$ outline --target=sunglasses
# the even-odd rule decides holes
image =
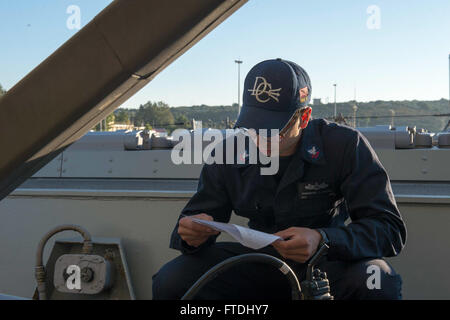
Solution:
[[[298,118],[304,115],[302,114],[307,110],[307,106],[303,108],[297,109],[291,117],[287,124],[282,128],[279,135],[281,140],[282,140],[287,133],[297,121]]]
[[[297,109],[291,117],[289,121],[287,123],[281,130],[279,134],[281,140],[282,139],[283,139],[286,134],[292,127],[296,122],[298,118],[302,116],[303,114],[307,109],[307,107],[302,107],[304,108]],[[254,129],[250,129],[243,127],[238,127],[237,129],[241,130],[247,135],[251,135],[249,130],[257,131]],[[269,137],[265,137],[263,138],[267,138]]]

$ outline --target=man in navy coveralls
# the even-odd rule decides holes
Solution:
[[[274,175],[261,175],[259,164],[205,164],[200,175],[197,191],[183,210],[171,236],[170,247],[182,251],[181,255],[164,265],[153,277],[153,299],[178,299],[211,267],[232,256],[253,252],[266,253],[284,260],[296,273],[300,282],[305,278],[306,263],[323,241],[329,245],[328,253],[317,266],[326,273],[330,282],[331,292],[335,299],[401,299],[401,278],[383,258],[399,255],[406,242],[406,228],[396,204],[388,175],[367,140],[357,130],[320,119],[310,120],[312,109],[308,106],[311,96],[311,82],[305,70],[291,61],[276,59],[261,62],[251,69],[245,80],[242,109],[236,124],[237,128],[256,129],[277,129],[281,131],[279,146],[279,171]],[[197,294],[196,299],[291,299],[291,289],[285,276],[269,265],[251,263],[230,269],[209,283]],[[232,212],[249,219],[250,228],[278,235],[284,239],[259,250],[254,250],[233,242],[216,242],[218,232],[192,221],[189,216],[228,223]],[[270,155],[270,143],[265,151]]]

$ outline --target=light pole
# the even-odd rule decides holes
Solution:
[[[353,106],[354,115],[353,113],[353,127],[356,128],[356,115],[358,108],[356,104]]]
[[[240,65],[241,65],[243,61],[239,60],[235,60],[235,62],[238,66],[238,117],[239,115],[241,110],[240,99]]]
[[[394,124],[395,110],[391,109],[390,108],[391,116],[391,127],[394,128]]]
[[[337,83],[333,84],[334,88],[334,117],[336,120],[337,116],[337,111],[336,96],[336,90],[337,84],[335,84]]]

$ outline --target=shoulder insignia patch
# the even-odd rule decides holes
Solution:
[[[306,151],[310,154],[310,155],[312,159],[314,159],[318,158],[319,154],[319,149],[318,151],[314,145],[313,147]]]

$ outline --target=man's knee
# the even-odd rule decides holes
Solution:
[[[401,290],[402,281],[401,278],[387,262],[382,259],[373,259],[352,263],[346,271],[346,286],[350,292],[353,292],[353,299],[372,299],[393,300],[402,299]]]
[[[195,282],[207,271],[218,263],[230,257],[240,253],[243,249],[235,243],[217,243],[208,247],[204,248],[200,251],[191,255],[181,255],[165,264],[152,278],[152,289],[153,299],[164,300],[171,300],[180,299]]]
[[[180,285],[181,279],[177,279],[182,275],[178,272],[171,272],[173,269],[174,259],[164,265],[157,273],[153,275],[152,280],[152,296],[154,300],[176,300],[181,298],[183,294],[180,289]]]
[[[191,256],[181,255],[166,263],[152,278],[152,295],[154,300],[177,300],[181,298],[190,287],[202,274],[203,264],[201,260]]]

